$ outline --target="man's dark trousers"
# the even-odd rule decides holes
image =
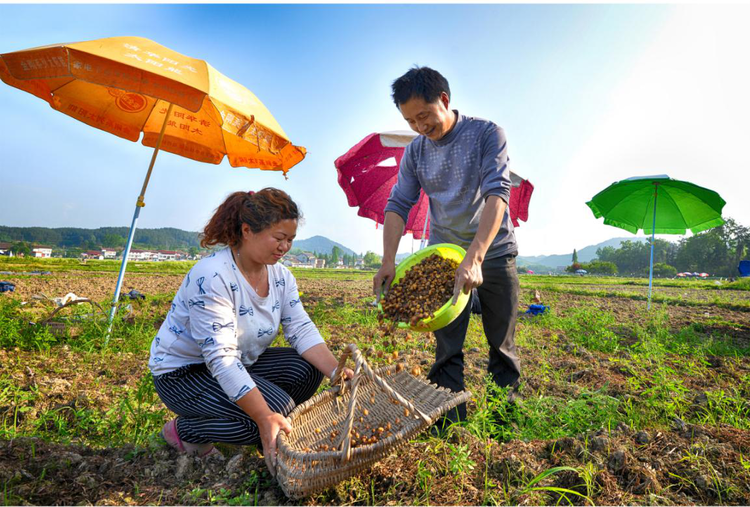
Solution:
[[[516,385],[520,376],[520,363],[515,344],[515,331],[519,290],[519,284],[516,266],[515,254],[508,255],[484,261],[482,265],[483,284],[477,289],[481,303],[483,328],[490,347],[488,371],[497,385],[503,387]],[[454,392],[464,390],[464,358],[463,347],[470,319],[471,305],[469,304],[460,315],[451,324],[434,332],[436,339],[436,360],[428,375],[429,380]],[[449,421],[466,420],[466,404],[464,403],[447,413],[446,417]]]

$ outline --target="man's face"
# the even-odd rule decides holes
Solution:
[[[452,127],[454,119],[453,113],[449,107],[449,97],[444,91],[436,102],[430,103],[426,102],[420,97],[413,97],[399,106],[400,111],[412,130],[427,137],[435,142],[445,136]]]

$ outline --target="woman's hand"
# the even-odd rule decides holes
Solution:
[[[284,431],[287,435],[291,433],[292,427],[288,418],[279,413],[271,412],[270,414],[256,421],[259,428],[265,462],[272,476],[276,477],[276,457],[277,437],[280,431]]]

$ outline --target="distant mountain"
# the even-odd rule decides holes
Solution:
[[[517,264],[520,266],[530,267],[532,269],[543,266],[549,268],[555,268],[567,266],[572,263],[572,252],[566,254],[531,256],[517,256]],[[642,242],[646,241],[646,238],[640,237],[627,237],[625,238],[613,238],[598,244],[587,246],[577,251],[579,262],[588,262],[596,258],[596,251],[600,248],[610,246],[616,249],[619,248],[621,243],[625,241]]]
[[[302,240],[295,240],[292,248],[305,251],[322,254],[331,254],[334,246],[337,246],[340,250],[342,254],[357,255],[354,251],[341,244],[322,236],[314,236],[310,238]]]

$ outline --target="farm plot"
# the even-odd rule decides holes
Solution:
[[[567,283],[568,278],[522,277],[521,313],[537,289],[551,311],[536,317],[520,316],[516,332],[523,368],[521,401],[508,406],[505,391],[488,384],[485,375],[488,353],[479,318],[473,315],[465,345],[466,383],[473,393],[469,421],[441,438],[422,435],[366,472],[297,504],[538,504],[745,505],[750,503],[750,314],[747,291],[688,292],[688,296],[659,301],[647,312],[641,286],[614,279]],[[127,275],[123,290],[138,289],[147,299],[128,301],[129,310],[121,309],[109,347],[101,348],[105,322],[85,304],[67,308],[58,314],[59,327],[38,325],[52,308],[34,294],[56,297],[72,292],[108,306],[117,274],[70,271],[45,275],[1,276],[17,284],[17,292],[0,294],[0,493],[5,504],[286,504],[290,503],[269,475],[256,447],[219,446],[224,456],[202,460],[178,456],[155,436],[169,415],[154,392],[146,364],[150,342],[183,278],[173,272]],[[434,356],[434,338],[398,330],[394,336],[381,337],[372,305],[371,272],[296,271],[305,308],[335,351],[352,342],[367,352],[373,367],[396,360],[428,371]],[[684,287],[657,287],[654,292],[684,291]]]

